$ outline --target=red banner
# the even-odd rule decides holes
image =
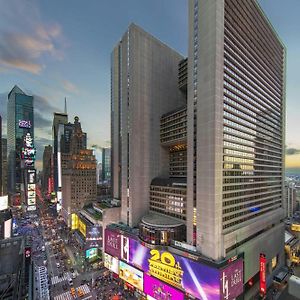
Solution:
[[[266,294],[266,259],[265,254],[260,254],[260,293],[264,295]]]

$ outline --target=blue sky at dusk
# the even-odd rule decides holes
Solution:
[[[6,116],[7,94],[15,84],[29,94],[35,95],[36,139],[40,159],[43,145],[51,144],[51,131],[53,112],[63,110],[65,97],[67,97],[69,118],[72,122],[75,115],[79,116],[83,129],[88,135],[88,145],[110,146],[110,53],[132,21],[182,54],[187,55],[188,21],[187,0],[59,0],[44,1],[28,0],[0,0],[0,114]],[[261,0],[259,2],[286,46],[288,51],[287,70],[287,130],[286,143],[288,148],[287,167],[300,169],[300,135],[299,131],[300,107],[300,88],[298,71],[300,67],[300,20],[299,16],[300,0]]]

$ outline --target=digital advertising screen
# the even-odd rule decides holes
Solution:
[[[105,231],[105,252],[109,254],[118,258],[122,257],[121,256],[121,239],[122,235],[121,234],[106,228]]]
[[[85,238],[86,236],[86,225],[79,217],[78,222],[78,229]]]
[[[164,299],[173,300],[184,300],[184,293],[172,287],[153,277],[148,275],[149,274],[144,273],[144,293],[156,300],[166,300]]]
[[[98,257],[98,249],[96,248],[93,248],[86,250],[86,258],[90,260],[92,260]]]
[[[129,257],[128,262],[132,265],[142,270],[150,275],[195,297],[202,300],[211,300],[220,299],[220,274],[219,270],[184,257],[169,253],[170,252],[154,249],[149,249],[130,237],[129,242]]]
[[[36,205],[36,188],[35,184],[28,184],[27,187],[28,202],[28,206],[35,205]]]
[[[102,227],[98,225],[94,225],[92,226],[88,226],[86,230],[86,244],[91,248],[93,247],[102,248]]]
[[[140,290],[143,291],[143,272],[133,267],[122,261],[119,261],[119,277],[135,287]]]
[[[0,196],[0,211],[3,210],[7,209],[8,207],[8,197],[7,195],[5,196]]]
[[[227,266],[220,272],[221,288],[221,299],[224,300],[234,299],[243,293],[243,259],[238,259],[232,263]]]
[[[8,219],[10,220],[6,220],[4,223],[4,239],[9,238],[11,238],[12,226],[12,219]]]
[[[30,129],[31,127],[31,121],[29,120],[19,120],[19,123],[18,121],[19,128],[23,128]]]
[[[34,169],[28,169],[27,172],[27,180],[29,184],[33,184],[37,181],[35,181],[36,175],[36,170]]]
[[[119,260],[116,258],[106,253],[104,255],[104,266],[111,271],[117,274],[119,274]]]

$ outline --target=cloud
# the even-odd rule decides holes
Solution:
[[[63,87],[66,91],[71,93],[76,94],[79,92],[78,88],[74,84],[69,81],[65,80],[62,81]]]
[[[295,155],[300,154],[300,149],[292,148],[287,148],[286,151],[286,155]]]
[[[33,1],[21,1],[12,0],[10,1],[1,1],[0,22],[0,67],[22,70],[28,72],[35,74],[39,74],[45,67],[45,58],[50,57],[55,60],[61,60],[65,56],[63,51],[66,45],[60,25],[56,23],[43,24],[37,4]]]

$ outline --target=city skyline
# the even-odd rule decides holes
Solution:
[[[0,0],[2,8],[0,15],[0,78],[0,114],[6,119],[7,94],[16,84],[28,94],[35,96],[36,145],[39,151],[37,167],[41,169],[42,148],[51,143],[51,126],[54,111],[64,111],[64,97],[68,98],[68,111],[70,121],[77,113],[89,137],[88,146],[105,147],[110,146],[110,58],[111,50],[131,22],[137,24],[183,55],[187,57],[187,1],[132,1],[128,2],[112,1],[90,2],[88,7],[79,1],[73,1],[71,9],[68,1],[63,2],[53,1],[49,2],[31,1],[25,2]],[[260,4],[287,48],[287,103],[286,166],[300,171],[300,140],[297,131],[297,114],[300,110],[300,105],[297,101],[297,70],[300,65],[300,61],[297,55],[300,43],[296,38],[300,23],[296,16],[297,8],[300,8],[300,3],[295,0],[289,0],[289,4],[283,8],[279,1],[262,0]],[[5,136],[6,127],[2,129]],[[294,22],[283,22],[288,19]]]

